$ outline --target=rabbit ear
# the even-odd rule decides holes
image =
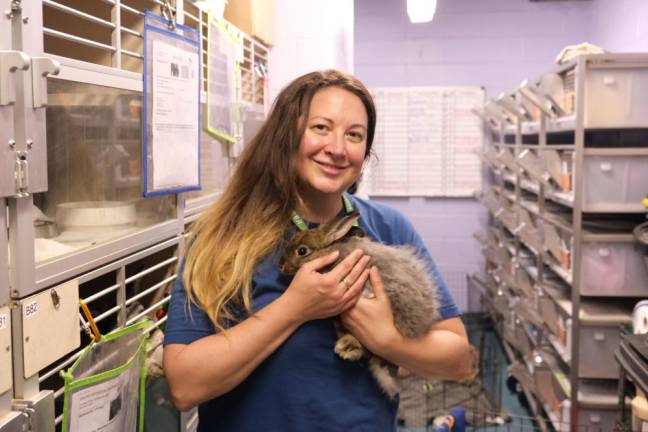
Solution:
[[[352,226],[348,233],[349,236],[361,237],[365,237],[365,233],[363,229],[358,226]]]
[[[336,241],[344,237],[351,229],[360,217],[360,213],[356,210],[340,218],[337,218],[327,224],[328,225],[324,228],[326,235],[327,244],[331,244]]]

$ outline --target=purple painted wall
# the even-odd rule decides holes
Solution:
[[[410,24],[407,18],[405,0],[355,0],[354,53],[354,73],[368,86],[472,85],[484,87],[489,97],[514,88],[524,79],[535,78],[554,67],[555,57],[564,46],[584,42],[597,44],[611,51],[648,51],[648,0],[592,0],[549,2],[532,2],[528,0],[438,0],[437,14],[430,24]],[[471,199],[380,198],[380,200],[397,207],[410,217],[425,241],[450,285],[457,302],[463,310],[474,310],[475,305],[468,305],[471,295],[466,294],[465,273],[481,273],[483,267],[480,246],[472,237],[473,233],[484,230],[486,215],[479,203]]]
[[[613,52],[648,52],[648,1],[644,0],[594,0],[593,5],[593,19],[591,25],[591,42]]]
[[[437,14],[431,23],[411,24],[407,18],[405,0],[355,0],[355,32],[354,36],[355,72],[368,86],[463,85],[484,86],[489,96],[494,96],[519,84],[523,79],[535,77],[552,66],[556,56],[565,45],[587,41],[590,31],[594,0],[559,2],[531,2],[527,0],[438,0]]]

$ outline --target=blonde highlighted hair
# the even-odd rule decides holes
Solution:
[[[223,193],[214,205],[202,215],[191,230],[191,245],[187,253],[184,271],[182,277],[189,299],[197,304],[207,313],[215,327],[222,330],[225,326],[241,319],[239,311],[251,312],[252,276],[258,264],[280,246],[289,223],[291,214],[299,199],[299,181],[296,170],[296,156],[305,127],[299,118],[307,117],[313,95],[319,90],[328,87],[340,87],[358,96],[366,109],[368,118],[365,159],[369,156],[375,129],[376,113],[371,95],[361,82],[352,76],[335,70],[327,70],[303,75],[292,82],[280,92],[266,121],[251,141],[247,144]]]

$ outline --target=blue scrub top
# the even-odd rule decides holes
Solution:
[[[395,432],[398,399],[391,400],[382,393],[368,369],[366,361],[351,362],[340,359],[333,350],[337,338],[334,325],[335,317],[307,322],[299,327],[280,347],[263,362],[238,386],[226,394],[199,405],[199,431],[204,432],[318,432],[350,431],[383,432]],[[411,224],[400,212],[383,204],[347,195],[361,215],[359,224],[369,238],[387,244],[407,244],[415,246],[429,265],[429,269],[439,287],[441,303],[440,313],[443,319],[459,316],[459,312],[424,243]],[[216,332],[206,313],[194,304],[188,305],[182,278],[178,277],[172,292],[164,344],[188,344]],[[252,306],[254,311],[258,311],[281,295],[287,288],[292,278],[281,274],[278,269],[279,251],[262,262],[258,267],[252,281]]]

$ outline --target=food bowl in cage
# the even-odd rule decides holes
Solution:
[[[137,213],[134,203],[123,201],[72,201],[56,205],[56,224],[63,231],[59,239],[63,241],[73,241],[78,239],[86,241],[91,241],[103,238],[116,237],[134,230],[137,223]]]

